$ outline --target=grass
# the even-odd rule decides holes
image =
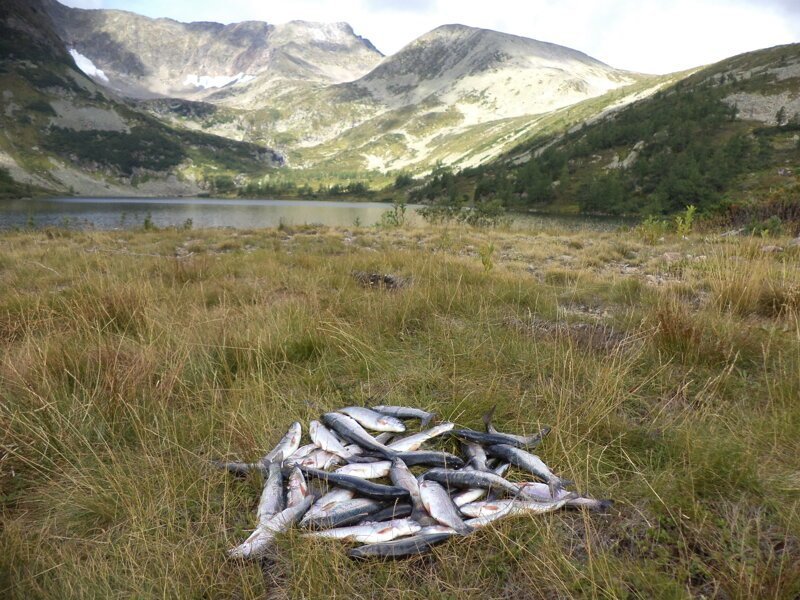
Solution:
[[[798,249],[765,255],[762,240],[691,236],[657,243],[633,233],[471,231],[458,229],[341,230],[307,227],[260,231],[74,232],[55,230],[4,233],[0,238],[0,596],[12,598],[128,597],[423,598],[792,598],[800,594],[800,480],[797,469],[800,432],[800,351]],[[462,424],[479,427],[481,414],[497,403],[497,427],[528,433],[547,423],[555,430],[540,452],[547,463],[587,492],[618,501],[610,516],[565,512],[544,517],[515,519],[438,548],[433,556],[395,563],[352,563],[343,545],[282,536],[274,561],[264,565],[231,563],[224,553],[251,530],[261,482],[256,476],[239,482],[208,467],[209,458],[258,458],[278,440],[293,419],[307,422],[329,408],[372,400],[423,406]],[[391,272],[411,279],[411,286],[395,291],[363,288],[350,276],[353,271]],[[491,270],[482,263],[482,250],[492,245]]]

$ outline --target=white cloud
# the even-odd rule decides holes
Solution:
[[[294,0],[290,2],[271,2],[263,0],[175,0],[169,3],[158,0],[65,0],[72,5],[94,5],[131,10],[152,16],[167,16],[181,20],[213,20],[225,22],[256,20],[280,23],[296,19],[329,22],[348,21],[360,35],[369,38],[383,53],[392,54],[417,37],[440,25],[458,23],[497,30],[565,45],[585,52],[616,67],[644,72],[661,73],[684,69],[715,61],[741,52],[779,44],[800,41],[800,11],[796,10],[800,0],[602,0],[404,0]]]

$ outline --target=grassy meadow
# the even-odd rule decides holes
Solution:
[[[797,598],[800,588],[800,252],[788,239],[768,240],[701,234],[657,240],[641,232],[600,233],[557,231],[530,233],[442,228],[341,230],[308,227],[265,231],[181,230],[113,232],[27,231],[0,234],[0,598],[505,598]],[[575,481],[579,490],[617,502],[610,515],[570,512],[507,521],[438,547],[432,556],[391,563],[352,563],[341,543],[306,540],[293,531],[281,538],[273,560],[263,564],[230,562],[225,553],[252,530],[261,476],[238,480],[209,466],[211,458],[257,459],[276,443],[293,420],[307,421],[334,407],[373,402],[418,405],[464,425],[480,428],[482,413],[497,403],[496,424],[501,431],[530,432],[545,424],[555,427],[539,454],[557,473]],[[402,289],[364,288],[353,271],[393,273],[409,280]],[[784,247],[784,252],[763,252],[768,243]]]

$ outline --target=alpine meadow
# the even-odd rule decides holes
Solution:
[[[686,23],[681,48],[634,45],[639,33],[620,34],[639,10],[628,3],[532,2],[511,15],[507,0],[490,7],[468,2],[332,3],[306,0],[288,6],[206,2],[0,0],[0,598],[553,599],[800,598],[800,47],[780,31],[798,31],[800,15],[788,2],[642,2],[665,20],[646,27]],[[577,49],[533,38],[546,26],[557,41],[587,27],[586,49],[598,56],[626,47],[632,65],[674,53],[674,72],[654,74],[613,66]],[[756,23],[775,23],[773,46],[710,62],[718,48],[754,48]],[[438,25],[396,50],[383,53],[410,23]],[[719,18],[698,46],[691,20],[708,8]],[[687,71],[677,52],[698,57]]]

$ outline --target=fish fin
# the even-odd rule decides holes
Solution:
[[[597,510],[604,512],[611,510],[615,504],[614,500],[608,499],[603,499],[598,501]]]
[[[497,408],[496,403],[489,411],[482,416],[483,423],[485,424],[487,432],[491,433],[493,428],[492,423],[493,416]]]

